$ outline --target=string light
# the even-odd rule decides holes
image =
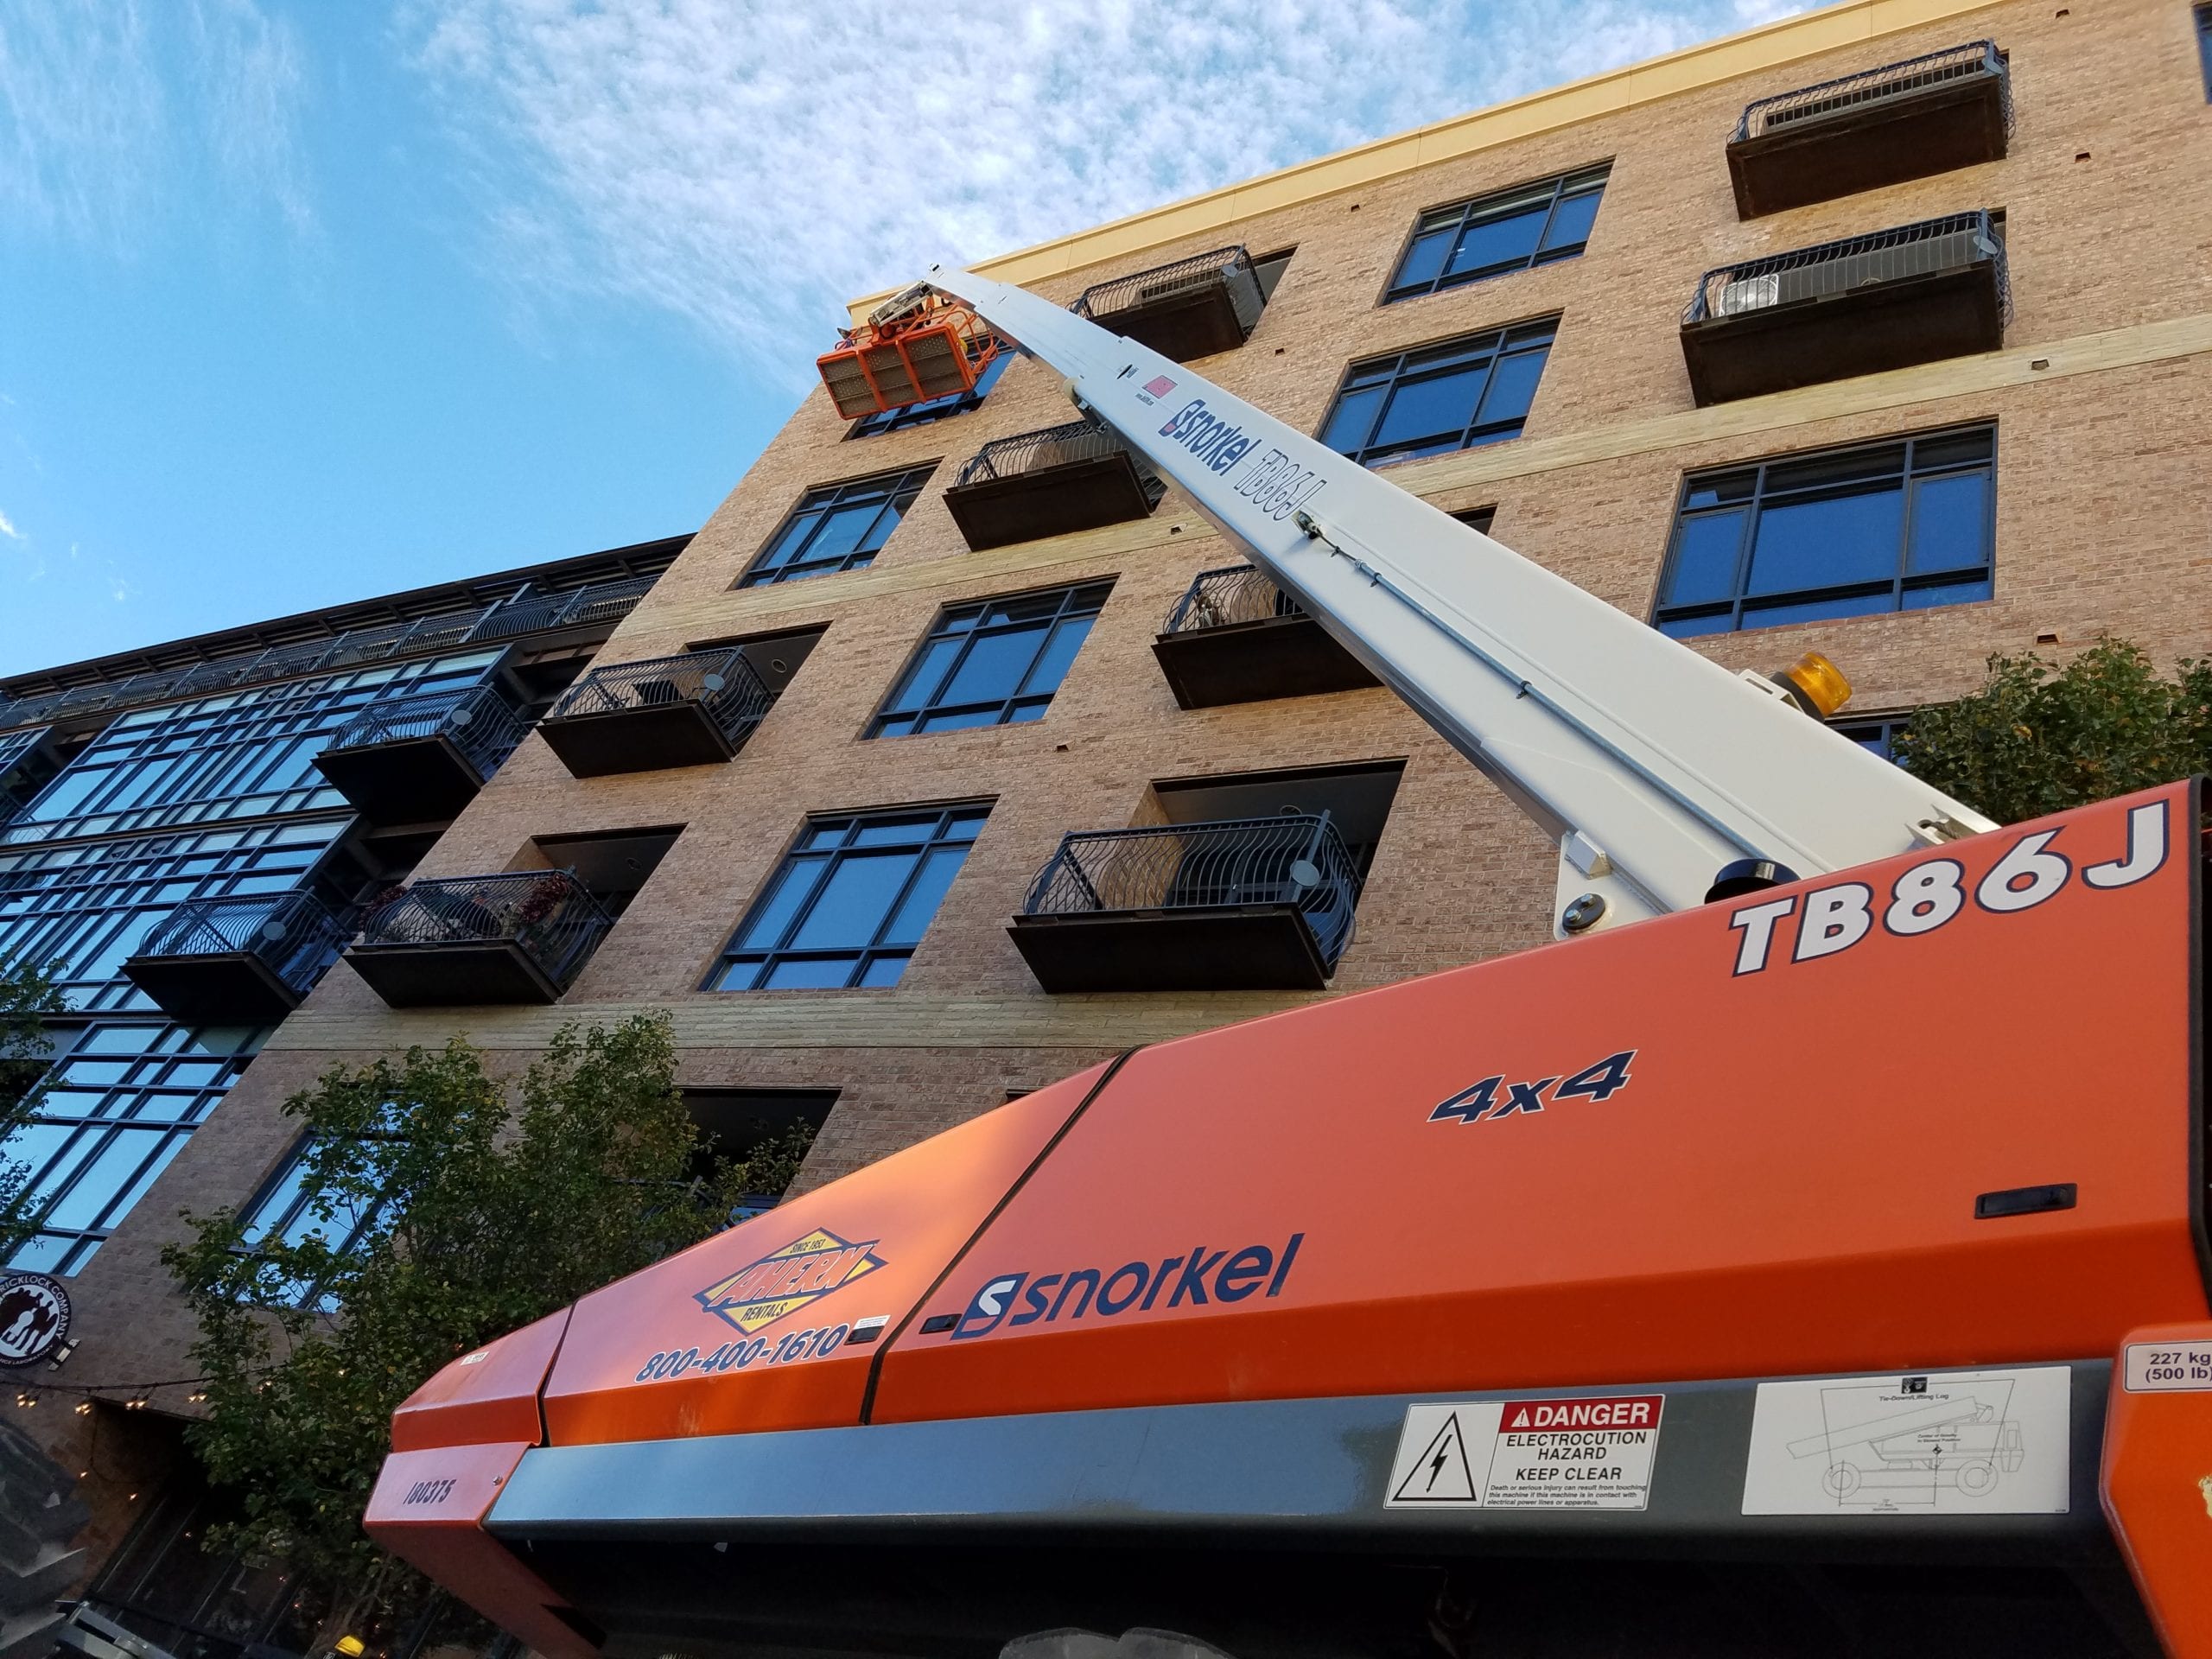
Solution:
[[[92,1400],[88,1397],[80,1401],[73,1408],[76,1414],[82,1416],[90,1414],[93,1408]]]

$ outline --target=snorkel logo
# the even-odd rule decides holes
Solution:
[[[1294,1232],[1280,1248],[1263,1244],[1210,1249],[1204,1243],[1154,1263],[1147,1260],[1131,1261],[1107,1273],[1096,1266],[1039,1274],[1020,1272],[995,1275],[976,1291],[950,1333],[955,1340],[986,1335],[1007,1323],[1013,1326],[1117,1316],[1130,1310],[1238,1302],[1260,1293],[1271,1299],[1282,1291],[1305,1235]],[[1018,1296],[1022,1312],[1013,1313]]]
[[[1244,435],[1242,427],[1211,415],[1203,399],[1193,399],[1159,429],[1159,435],[1173,438],[1182,444],[1216,474],[1225,474],[1253,448],[1258,440]]]

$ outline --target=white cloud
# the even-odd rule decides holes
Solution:
[[[938,257],[976,258],[1033,243],[1375,137],[1688,44],[1776,10],[1770,0],[1091,0],[1079,8],[1041,0],[849,0],[841,7],[791,6],[767,0],[415,0],[402,12],[402,37],[481,184],[492,264],[538,293],[621,296],[687,317],[728,349],[796,377],[825,340],[845,298],[901,282]]]
[[[0,512],[0,536],[3,536],[10,540],[21,542],[26,539],[22,534],[7,516],[4,512]]]
[[[11,0],[0,12],[0,203],[16,224],[126,251],[150,218],[177,207],[197,215],[268,202],[296,227],[309,220],[296,134],[305,92],[304,55],[289,22],[264,16],[254,0]]]

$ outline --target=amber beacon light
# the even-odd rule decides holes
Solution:
[[[1830,660],[1817,652],[1807,652],[1792,665],[1771,677],[1803,711],[1820,720],[1831,717],[1847,702],[1853,690],[1846,675]]]

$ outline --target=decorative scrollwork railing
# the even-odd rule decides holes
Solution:
[[[1361,880],[1356,863],[1325,813],[1070,833],[1036,877],[1025,899],[1025,916],[1285,906],[1294,907],[1312,933],[1325,964],[1332,973],[1352,935]]]
[[[152,957],[187,957],[245,954],[257,958],[296,992],[304,996],[337,956],[346,933],[339,919],[311,893],[297,891],[285,893],[225,895],[190,900],[176,907],[149,931],[135,954]]]
[[[1077,463],[1127,456],[1150,505],[1156,506],[1166,493],[1166,486],[1147,461],[1128,448],[1113,430],[1096,420],[1083,420],[989,442],[962,467],[953,487],[1002,480]]]
[[[1999,88],[2005,128],[2009,135],[2013,124],[2008,68],[1993,40],[1974,41],[1757,100],[1745,107],[1733,141],[1741,143],[1786,127],[1793,127],[1914,94],[1929,87],[1980,75],[1994,76]]]
[[[1993,267],[2001,318],[2010,321],[2009,287],[2004,248],[1988,212],[1974,210],[1715,268],[1705,273],[1684,315],[1685,325],[1696,324],[1986,261]]]
[[[327,747],[336,751],[365,748],[394,742],[443,736],[467,758],[481,779],[487,779],[521,742],[526,730],[521,717],[493,685],[486,683],[464,690],[424,694],[370,705],[334,735]]]
[[[1249,563],[1202,571],[1171,610],[1162,632],[1167,634],[1195,632],[1214,627],[1304,615],[1302,608],[1262,572]]]
[[[732,744],[741,743],[773,706],[776,696],[738,648],[731,647],[614,664],[589,671],[555,704],[546,718],[558,720],[691,703],[702,709]]]
[[[366,947],[435,946],[505,941],[519,946],[553,983],[565,990],[613,924],[611,918],[572,870],[506,872],[474,877],[420,880],[376,903],[363,919],[358,943]]]

